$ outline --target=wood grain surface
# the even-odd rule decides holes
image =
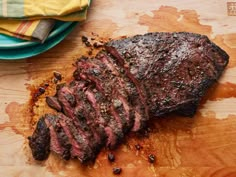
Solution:
[[[227,1],[223,0],[144,0],[94,0],[92,4],[86,21],[82,23],[63,41],[58,45],[44,54],[24,60],[14,61],[8,61],[0,60],[0,177],[7,177],[112,177],[112,167],[122,167],[122,173],[118,176],[130,177],[236,177],[236,16],[228,16],[227,9]],[[142,137],[135,135],[129,135],[122,145],[113,152],[116,157],[115,163],[109,163],[107,159],[108,150],[103,149],[95,163],[85,166],[80,164],[78,160],[64,161],[52,153],[47,161],[37,162],[33,160],[28,144],[27,137],[32,133],[35,123],[41,114],[52,111],[45,104],[45,96],[53,94],[55,87],[53,83],[53,71],[60,71],[63,76],[63,82],[71,78],[73,70],[72,63],[82,55],[86,55],[89,50],[81,41],[81,36],[95,37],[100,39],[115,38],[122,36],[129,36],[156,31],[183,31],[194,32],[206,35],[230,55],[230,62],[222,78],[208,92],[202,101],[195,117],[191,119],[182,117],[173,116],[152,120],[148,136]],[[35,103],[32,102],[32,96],[36,89],[46,83],[50,83],[45,93],[39,97]],[[154,164],[148,163],[147,156],[152,153],[157,157]],[[139,151],[134,146],[138,144],[142,146]]]

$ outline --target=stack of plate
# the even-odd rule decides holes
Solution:
[[[28,41],[23,40],[8,36],[1,34],[0,35],[0,59],[4,59],[11,60],[27,58],[33,56],[37,55],[48,50],[56,45],[64,39],[72,30],[76,25],[79,22],[60,22],[58,21],[55,25],[53,29],[45,42],[42,44],[38,42]]]

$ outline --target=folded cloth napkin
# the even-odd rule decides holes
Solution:
[[[55,20],[68,21],[82,21],[86,19],[87,14],[87,10],[91,0],[29,0],[0,0],[0,33],[3,33],[12,36],[28,40],[36,39],[42,42],[46,39],[49,33],[55,24]]]
[[[35,20],[28,20],[30,21],[24,20],[14,20],[0,19],[0,33],[1,33],[18,38],[24,39],[27,40],[32,40],[39,41],[43,43],[46,39],[49,33],[52,29],[55,23],[55,20],[51,19]]]

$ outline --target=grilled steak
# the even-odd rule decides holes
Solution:
[[[141,85],[144,85],[147,95],[146,99],[151,116],[160,116],[174,111],[179,112],[187,116],[193,116],[196,111],[197,106],[200,99],[204,94],[206,90],[212,83],[218,79],[228,62],[228,55],[221,49],[210,41],[206,36],[190,33],[150,33],[143,35],[138,35],[131,38],[123,39],[109,42],[107,49],[118,61],[124,59],[123,63],[126,65],[133,76]]]
[[[82,162],[94,160],[97,154],[103,146],[110,148],[115,148],[129,131],[136,132],[144,128],[149,118],[160,117],[172,112],[186,116],[193,116],[201,98],[209,87],[219,78],[227,64],[229,56],[221,49],[213,43],[205,36],[197,34],[181,32],[183,33],[150,33],[108,42],[103,49],[94,58],[81,57],[76,63],[76,69],[73,75],[75,80],[68,84],[63,84],[58,86],[56,95],[52,97],[47,97],[46,101],[50,107],[59,111],[58,115],[46,115],[40,119],[33,134],[29,139],[29,144],[32,150],[32,154],[36,160],[43,160],[47,158],[49,153],[49,149],[55,152],[65,159],[73,158],[77,158]]]

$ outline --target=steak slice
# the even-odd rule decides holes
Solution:
[[[45,122],[44,119],[44,117],[41,117],[38,121],[36,127],[36,128],[32,136],[28,137],[29,141],[29,145],[31,149],[34,159],[39,160],[44,160],[48,158],[50,150],[50,135],[48,127]]]
[[[46,114],[45,117],[45,121],[48,127],[49,127],[51,140],[50,143],[50,149],[61,156],[63,159],[68,160],[70,159],[71,155],[70,150],[71,152],[71,144],[69,141],[69,139],[59,122],[59,117],[51,114]]]
[[[63,84],[63,85],[58,88],[56,95],[60,104],[61,106],[62,104],[62,109],[64,114],[67,116],[72,118],[73,116],[73,110],[76,104],[76,101],[72,90],[67,86]]]
[[[171,112],[177,112],[187,116],[193,116],[196,111],[198,103],[208,87],[219,78],[228,62],[229,56],[221,49],[210,41],[206,36],[192,33],[181,32],[179,33],[150,33],[143,35],[139,35],[129,38],[112,41],[106,44],[109,52],[119,60],[124,60],[124,65],[128,66],[130,72],[140,84],[144,85],[147,95],[147,103],[149,110],[150,116],[162,116]]]

